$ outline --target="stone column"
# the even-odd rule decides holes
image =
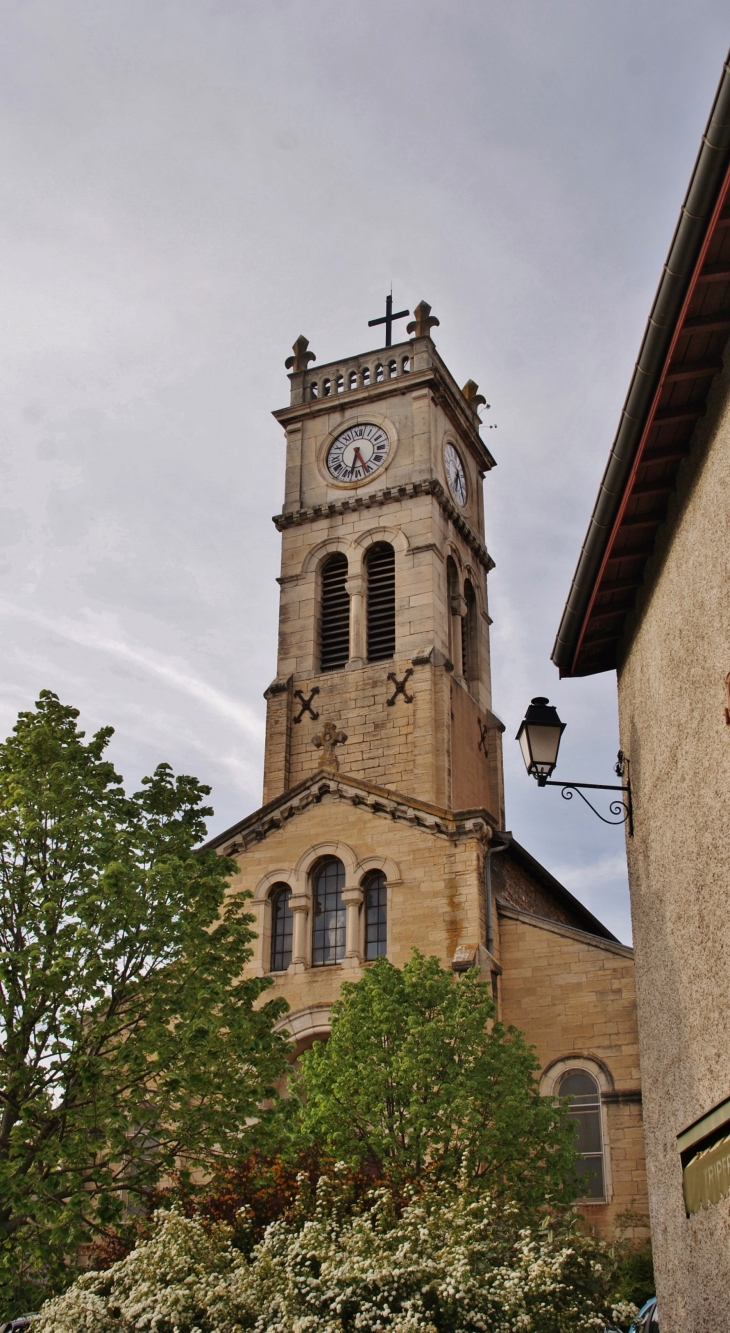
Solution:
[[[291,895],[289,905],[293,915],[292,959],[288,971],[301,972],[305,970],[307,963],[307,932],[309,912],[309,900],[306,894]]]
[[[366,659],[365,591],[365,577],[363,573],[350,575],[346,582],[345,586],[350,598],[350,656],[345,668],[351,670],[360,668],[365,665]]]
[[[346,942],[345,955],[342,961],[342,965],[348,967],[358,967],[362,961],[360,934],[360,909],[363,899],[363,890],[358,886],[346,886],[342,893],[342,899],[346,907]]]

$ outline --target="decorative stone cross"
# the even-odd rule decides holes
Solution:
[[[312,744],[321,751],[318,767],[338,771],[339,765],[335,751],[335,747],[339,744],[344,744],[348,739],[346,734],[337,728],[335,723],[328,721],[323,724],[322,732],[312,738]]]

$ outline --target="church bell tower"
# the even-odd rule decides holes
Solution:
[[[268,688],[264,803],[274,800],[322,768],[449,810],[486,809],[497,827],[504,828],[501,724],[492,711],[487,576],[493,564],[485,543],[482,480],[496,462],[480,437],[478,408],[485,403],[472,380],[461,390],[440,357],[430,333],[437,322],[424,301],[415,309],[409,340],[392,346],[390,297],[386,322],[386,347],[313,369],[306,339],[298,338],[290,358],[291,404],[273,413],[286,434],[286,481],[283,508],[274,520],[282,538],[277,676]]]
[[[519,1027],[539,1053],[541,1093],[552,1098],[580,1090],[591,1127],[584,1158],[589,1224],[609,1237],[614,1218],[635,1207],[644,1190],[632,954],[505,829],[500,722],[492,711],[487,577],[493,565],[485,544],[482,481],[495,462],[480,436],[478,408],[485,403],[471,380],[460,390],[436,350],[431,331],[438,323],[422,301],[408,326],[409,340],[391,345],[391,300],[387,300],[383,348],[316,368],[305,338],[299,338],[288,361],[292,401],[274,414],[286,436],[286,481],[283,508],[274,520],[282,538],[277,675],[267,690],[267,723],[263,805],[209,841],[236,864],[230,887],[247,892],[254,924],[247,974],[262,976],[289,1007],[278,1022],[292,1037],[292,1058],[327,1036],[344,981],[354,983],[382,960],[402,969],[415,950],[459,974],[474,967],[493,993],[501,1020]]]

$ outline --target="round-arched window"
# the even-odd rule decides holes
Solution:
[[[604,1163],[601,1118],[600,1089],[595,1078],[585,1070],[573,1069],[565,1073],[560,1080],[558,1089],[559,1097],[569,1099],[568,1114],[574,1125],[576,1133],[576,1171],[580,1180],[579,1198],[605,1198]]]
[[[313,874],[313,919],[312,966],[320,966],[339,962],[345,955],[345,938],[346,910],[342,897],[345,881],[344,864],[337,858],[331,857],[320,863]]]
[[[365,917],[365,958],[369,961],[386,954],[387,950],[387,885],[385,876],[380,872],[372,872],[364,881]]]
[[[274,885],[270,895],[271,905],[271,950],[270,971],[283,971],[288,968],[292,957],[293,923],[293,914],[290,907],[291,889],[289,885],[283,883]]]

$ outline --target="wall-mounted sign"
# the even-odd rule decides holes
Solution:
[[[717,1202],[730,1193],[730,1097],[696,1121],[677,1137],[683,1169],[683,1188],[686,1212],[689,1216]]]

